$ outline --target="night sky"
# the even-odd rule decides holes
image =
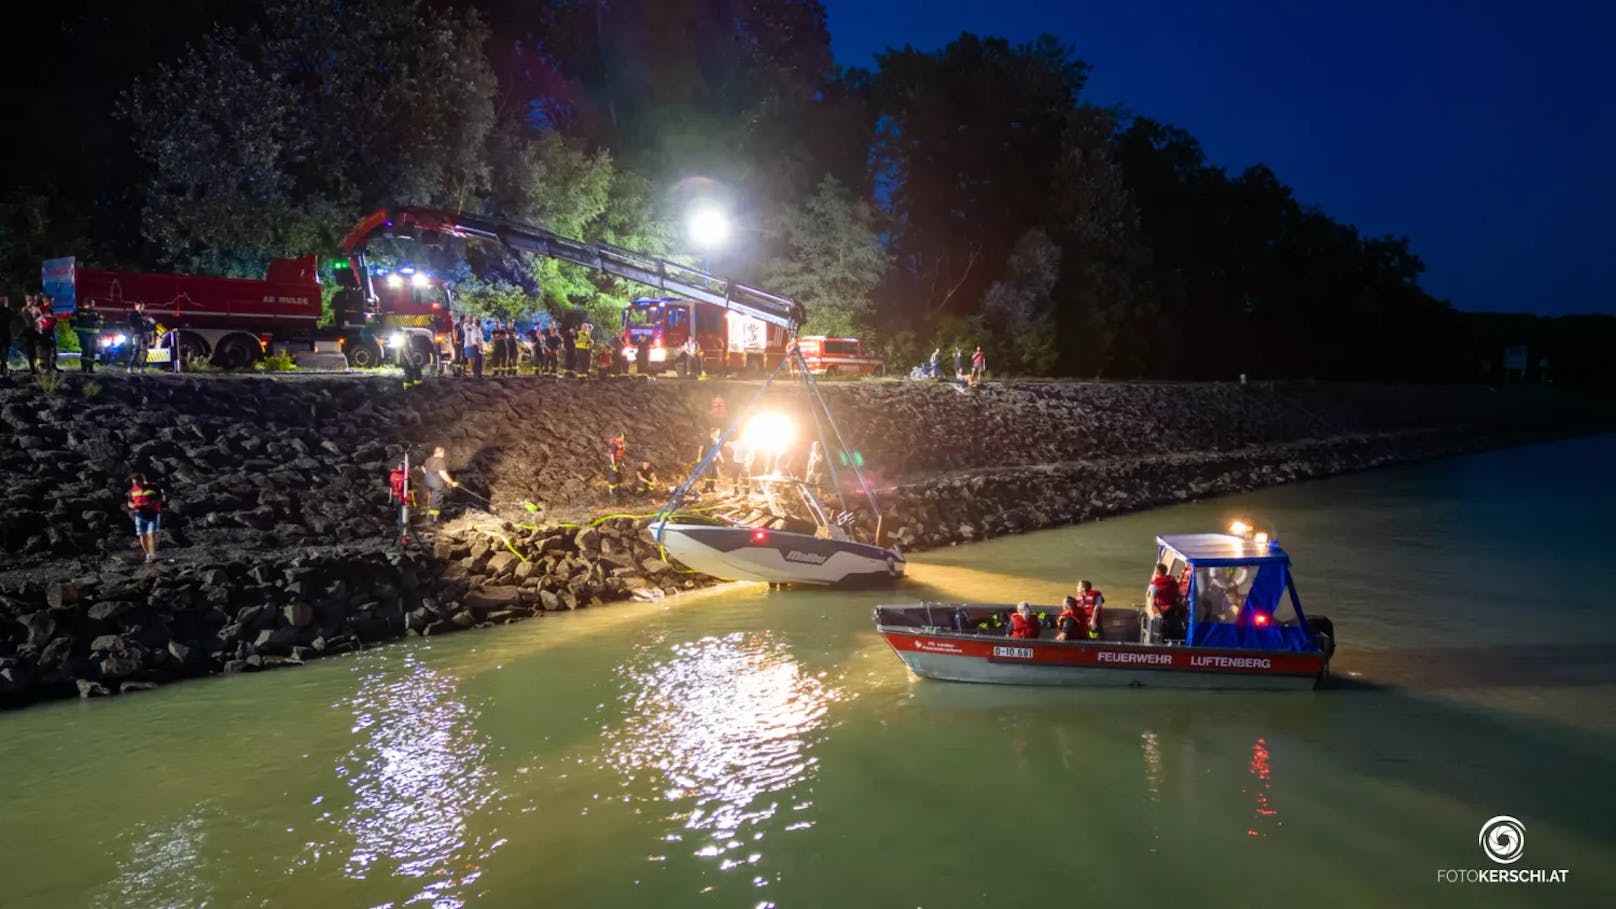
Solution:
[[[1212,161],[1234,170],[1266,162],[1300,199],[1371,235],[1406,234],[1428,267],[1421,286],[1461,309],[1563,313],[1616,311],[1616,44],[1616,2],[1404,2],[1137,0],[1127,3],[1012,0],[827,0],[834,51],[842,65],[872,66],[872,55],[891,44],[936,50],[964,30],[1025,41],[1047,31],[1071,43],[1094,68],[1085,98],[1183,127],[1199,138]]]

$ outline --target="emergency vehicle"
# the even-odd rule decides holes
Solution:
[[[383,278],[368,305],[361,300],[347,263],[337,263],[339,289],[333,302],[337,317],[331,326],[323,326],[322,291],[314,255],[299,258],[271,260],[263,280],[89,269],[71,258],[48,260],[44,269],[46,288],[60,313],[91,301],[105,320],[99,344],[103,358],[118,359],[132,346],[127,327],[135,303],[141,303],[159,333],[147,355],[149,364],[205,358],[224,368],[247,368],[274,348],[297,354],[342,353],[350,365],[371,366],[406,355],[428,358],[440,338],[447,340],[451,323],[449,291],[441,280],[413,272]]]
[[[879,376],[884,374],[884,360],[866,353],[859,339],[844,337],[804,336],[798,338],[798,345],[810,374],[826,376]]]
[[[730,372],[757,376],[778,365],[788,354],[791,334],[784,326],[774,325],[747,313],[728,310],[714,304],[668,297],[635,299],[623,311],[621,366],[635,364],[642,341],[648,347],[648,370],[656,374],[672,367],[680,376]],[[688,343],[693,335],[696,342],[695,355],[700,362],[692,362]]]

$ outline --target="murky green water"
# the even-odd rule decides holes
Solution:
[[[1336,620],[1344,687],[1308,694],[1033,690],[912,680],[872,630],[868,607],[892,594],[775,593],[744,586],[393,647],[288,672],[214,680],[108,701],[56,704],[0,717],[0,906],[976,906],[1061,905],[1330,906],[1615,905],[1616,629],[1612,619],[1616,435],[1398,468],[916,556],[906,597],[1056,600],[1080,572],[1127,600],[1145,583],[1154,532],[1211,529],[1242,513],[1276,529],[1293,556],[1305,605]],[[1493,868],[1476,843],[1482,822],[1504,813],[1527,825],[1524,868],[1569,868],[1567,885],[1438,884],[1437,869]]]

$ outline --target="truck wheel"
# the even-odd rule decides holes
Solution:
[[[751,355],[747,355],[744,371],[745,378],[762,378],[764,371],[764,366],[763,357]]]
[[[827,378],[831,378],[838,375],[839,371],[837,366],[831,365],[832,366],[827,366],[823,374]]]
[[[213,355],[214,363],[224,369],[244,369],[249,367],[257,360],[258,345],[240,336],[230,336],[220,342]]]
[[[360,341],[346,347],[345,351],[350,366],[361,369],[375,368],[381,364],[381,352],[372,342]]]
[[[878,365],[872,370],[871,375],[875,377],[885,377],[885,368],[884,363],[879,365]]]

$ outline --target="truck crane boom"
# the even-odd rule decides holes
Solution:
[[[361,220],[343,240],[344,252],[358,259],[362,275],[365,246],[375,237],[392,237],[430,241],[433,234],[495,242],[508,248],[569,262],[610,275],[755,318],[794,334],[806,317],[802,306],[792,299],[738,283],[677,262],[602,243],[588,243],[560,235],[548,229],[480,215],[409,206],[379,209]]]

